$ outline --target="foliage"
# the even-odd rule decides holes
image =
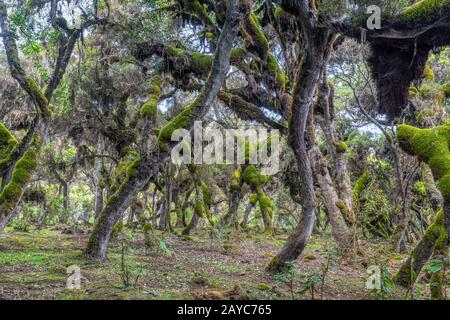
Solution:
[[[29,232],[30,230],[31,225],[30,224],[27,220],[23,219],[16,219],[12,222],[11,226],[14,231],[25,232]]]
[[[122,281],[123,289],[126,290],[133,287],[135,290],[139,282],[140,277],[146,275],[145,267],[142,264],[128,255],[133,252],[133,250],[128,243],[129,239],[124,238],[121,242],[121,248],[120,261],[118,265],[116,265],[116,271]]]

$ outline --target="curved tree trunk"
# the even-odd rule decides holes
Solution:
[[[320,189],[323,199],[330,221],[332,228],[332,234],[338,245],[342,254],[347,255],[351,252],[353,247],[352,234],[346,224],[340,209],[338,206],[339,198],[328,170],[326,161],[323,157],[317,145],[314,145],[311,151],[311,160],[313,164],[313,170],[316,181]]]
[[[334,37],[329,31],[324,28],[317,27],[314,22],[310,20],[310,10],[307,4],[302,1],[297,3],[300,17],[299,18],[302,22],[304,35],[307,41],[305,53],[300,67],[294,94],[293,99],[292,114],[289,128],[290,132],[290,144],[294,152],[297,161],[302,189],[302,195],[303,199],[302,210],[303,217],[300,223],[290,235],[287,242],[281,250],[272,260],[268,266],[268,270],[275,272],[282,270],[286,267],[286,263],[296,259],[303,251],[312,233],[315,220],[315,209],[313,177],[308,150],[305,133],[307,129],[307,124],[315,92],[325,61],[329,55],[329,51]]]
[[[241,224],[240,224],[243,229],[245,229],[248,223],[249,219],[249,217],[251,213],[255,207],[255,205],[251,203],[248,203],[245,209],[244,216],[242,221]]]
[[[2,179],[2,185],[0,188],[0,225],[5,226],[13,219],[9,216],[16,210],[17,205],[20,201],[24,191],[37,165],[37,159],[41,151],[41,146],[46,143],[47,134],[51,119],[51,114],[49,110],[49,101],[51,100],[53,93],[60,83],[73,52],[74,47],[82,32],[84,27],[74,30],[72,33],[58,49],[57,57],[55,66],[49,82],[44,91],[39,85],[31,76],[26,73],[21,64],[17,47],[15,31],[10,29],[9,25],[7,7],[4,0],[0,0],[0,28],[11,76],[17,81],[22,89],[28,94],[36,108],[38,113],[30,128],[25,136],[12,153],[10,162],[6,171],[1,173]],[[20,192],[17,192],[17,188],[20,188]]]
[[[133,175],[128,177],[121,185],[117,191],[109,198],[107,203],[100,215],[89,240],[86,250],[86,255],[94,259],[105,260],[107,249],[113,226],[140,190],[149,183],[150,179],[155,176],[162,164],[166,163],[169,158],[171,150],[175,144],[168,144],[163,152],[159,152],[141,155],[141,159]],[[230,0],[228,4],[226,21],[221,32],[212,64],[210,73],[200,93],[192,105],[191,113],[184,128],[191,129],[195,120],[204,116],[213,102],[222,86],[229,69],[230,63],[230,54],[235,38],[237,35],[241,15],[246,13],[239,10],[241,4],[239,0]]]

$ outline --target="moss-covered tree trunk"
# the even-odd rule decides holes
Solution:
[[[289,237],[286,243],[278,254],[273,258],[268,267],[269,271],[276,272],[284,269],[287,262],[294,260],[302,253],[312,233],[315,220],[315,203],[314,196],[313,175],[310,163],[306,138],[307,123],[315,92],[324,66],[330,51],[334,36],[327,28],[322,28],[314,18],[315,14],[309,6],[309,2],[299,1],[291,4],[294,8],[285,8],[289,10],[294,10],[301,27],[306,49],[303,53],[294,88],[292,111],[289,127],[289,142],[294,152],[298,167],[301,184],[303,201],[302,206],[302,220]]]
[[[255,207],[256,206],[252,203],[248,203],[245,209],[243,219],[240,225],[241,227],[241,228],[245,229],[246,228],[249,221],[249,218],[251,213]]]
[[[435,222],[426,230],[424,237],[415,248],[406,262],[400,269],[395,278],[397,283],[407,286],[414,282],[421,270],[424,264],[434,252],[436,257],[447,258],[448,253],[450,234],[450,169],[449,165],[450,161],[450,121],[445,124],[432,129],[421,129],[406,125],[400,125],[398,128],[398,140],[401,147],[408,153],[416,156],[422,161],[429,165],[444,200],[444,204],[443,208],[436,216]],[[447,276],[444,272],[445,268],[441,268],[441,270],[432,275],[431,283],[430,284],[433,298],[442,299]]]
[[[332,228],[332,233],[335,240],[338,245],[340,250],[343,255],[347,255],[351,252],[353,247],[352,234],[346,224],[339,206],[339,198],[328,170],[326,161],[323,157],[317,145],[314,145],[311,151],[311,159],[313,163],[313,170],[315,178],[320,190],[326,210],[328,214]]]
[[[322,129],[325,136],[329,151],[333,159],[334,177],[333,181],[339,198],[338,206],[346,221],[350,224],[355,223],[355,206],[353,202],[353,195],[346,157],[345,157],[348,147],[345,142],[340,140],[336,131],[334,98],[334,90],[332,86],[328,81],[326,72],[324,71],[318,95],[318,102],[315,111],[315,118]]]
[[[242,188],[244,184],[244,180],[242,174],[242,168],[240,165],[233,173],[230,186],[228,204],[228,210],[225,215],[221,219],[220,223],[222,227],[229,226],[234,228],[238,228],[238,210],[242,197]]]
[[[100,260],[105,260],[107,249],[113,228],[117,224],[123,213],[130,205],[135,198],[137,193],[143,189],[148,182],[148,167],[139,165],[133,169],[134,174],[128,175],[125,181],[120,186],[116,192],[108,200],[105,206],[97,220],[94,226],[93,232],[91,233],[85,253],[89,257]]]
[[[17,36],[14,30],[10,30],[7,7],[4,0],[0,0],[0,28],[9,68],[11,76],[17,81],[22,89],[28,94],[36,109],[36,116],[21,142],[16,144],[12,148],[11,141],[8,142],[8,150],[4,158],[3,150],[0,150],[1,157],[0,164],[0,173],[2,180],[0,191],[0,225],[5,226],[11,219],[11,215],[15,210],[31,177],[37,165],[37,159],[41,150],[41,146],[46,140],[48,128],[51,120],[51,113],[49,109],[49,103],[55,90],[59,86],[73,52],[74,47],[82,32],[85,24],[79,29],[74,30],[68,37],[61,35],[60,42],[65,44],[57,47],[57,62],[44,91],[31,76],[27,75],[19,59],[19,54],[16,42]],[[8,138],[13,135],[1,124],[0,131],[0,149],[3,149],[5,131]],[[85,21],[86,24],[92,21]]]
[[[101,260],[105,259],[113,226],[140,190],[149,183],[151,178],[156,175],[162,164],[166,163],[169,158],[171,149],[176,145],[171,140],[172,133],[179,128],[191,129],[195,120],[203,117],[209,109],[222,86],[230,67],[230,53],[237,34],[241,15],[245,14],[245,10],[240,10],[241,4],[239,0],[230,0],[228,4],[226,20],[221,32],[208,78],[194,102],[171,120],[168,124],[161,129],[158,138],[159,151],[142,155],[138,165],[132,170],[133,174],[128,177],[108,200],[94,227],[86,249],[86,255],[91,258]],[[150,102],[142,106],[141,115],[145,118],[154,116],[157,101],[152,97]]]
[[[431,203],[435,211],[442,207],[443,203],[443,199],[441,194],[439,190],[436,185],[432,172],[430,168],[426,163],[422,163],[421,166],[422,181],[424,182],[427,192],[430,198]]]

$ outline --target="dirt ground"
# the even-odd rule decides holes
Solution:
[[[142,236],[139,232],[127,231],[127,236],[119,236],[111,244],[107,261],[103,264],[87,260],[81,255],[88,237],[87,230],[79,230],[69,235],[64,225],[27,233],[10,232],[0,236],[0,299],[293,299],[311,299],[311,289],[303,293],[298,293],[307,274],[318,274],[327,261],[327,252],[333,243],[329,235],[313,236],[305,251],[296,263],[297,276],[293,286],[293,297],[287,281],[280,281],[281,276],[273,276],[265,271],[265,266],[285,242],[286,236],[269,237],[257,234],[231,234],[226,240],[214,238],[209,234],[197,234],[188,238],[173,234],[156,232],[158,245],[150,252],[144,248]],[[365,254],[352,260],[340,259],[330,265],[324,281],[323,290],[317,284],[314,290],[314,298],[333,299],[404,299],[407,292],[403,289],[395,288],[385,296],[368,291],[365,287],[368,266],[372,264],[386,265],[392,275],[405,257],[389,253],[389,243],[374,245],[367,242],[359,244]],[[81,289],[67,289],[67,267],[72,265],[79,266],[81,275]],[[420,282],[408,297],[422,299],[429,297],[427,285]],[[128,243],[126,253],[122,258],[123,243]],[[122,280],[127,274],[130,279],[127,287]]]

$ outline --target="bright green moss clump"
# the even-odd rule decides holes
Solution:
[[[153,119],[156,117],[157,113],[157,104],[159,100],[161,93],[161,77],[158,75],[154,75],[151,80],[150,91],[150,97],[148,101],[141,108],[140,113],[142,117]]]
[[[26,186],[31,176],[31,174],[37,165],[37,160],[41,146],[40,140],[38,136],[34,136],[32,144],[19,161],[16,164],[11,179],[0,194],[0,206],[3,215],[8,215],[14,208],[21,195],[22,191]]]
[[[348,147],[346,143],[344,141],[340,141],[335,143],[336,152],[339,153],[346,153],[348,151]]]
[[[450,83],[447,83],[441,86],[441,91],[445,94],[446,98],[450,98]]]
[[[267,176],[260,173],[258,169],[254,166],[249,166],[245,168],[243,175],[244,180],[251,188],[254,193],[251,195],[249,200],[251,204],[255,205],[258,202],[262,217],[264,222],[265,228],[265,232],[272,233],[273,204],[269,197],[264,193],[263,186],[268,180]]]
[[[433,81],[435,79],[435,75],[434,72],[428,64],[425,67],[424,71],[425,75],[425,79],[428,81]]]
[[[369,175],[367,171],[366,171],[359,177],[354,186],[353,191],[353,202],[355,207],[358,207],[358,205],[361,195],[362,191],[363,191],[367,184],[369,179]]]
[[[177,115],[171,120],[161,129],[159,133],[158,140],[159,147],[161,151],[168,151],[168,144],[171,140],[172,134],[175,130],[183,128],[187,129],[186,127],[188,126],[192,117],[194,118],[195,110],[198,106],[197,102],[193,102],[193,103],[187,106]]]
[[[202,73],[203,74],[207,74],[209,71],[211,67],[213,60],[213,56],[209,55],[203,55],[197,52],[193,52],[191,57],[192,61],[192,68],[198,72]]]
[[[234,191],[239,190],[241,186],[241,176],[242,170],[240,166],[239,168],[234,171],[231,180],[231,189]]]
[[[426,242],[430,246],[434,246],[437,251],[439,251],[443,249],[448,236],[445,226],[444,212],[441,209],[436,215],[434,221],[426,230],[422,241]],[[419,256],[423,254],[421,251],[416,249],[416,250],[412,252],[408,260],[409,262],[402,265],[395,277],[395,281],[405,286],[410,284],[414,282],[418,275],[412,270],[414,264],[418,257],[414,256],[417,255]]]
[[[416,156],[422,161],[427,163],[430,167],[436,180],[438,180],[438,186],[442,194],[445,199],[450,199],[450,153],[449,149],[450,137],[450,123],[431,129],[421,129],[406,125],[400,125],[398,128],[398,140],[402,148],[407,152]]]
[[[11,153],[13,152],[18,143],[16,139],[15,138],[5,126],[1,123],[0,124],[0,172],[3,171],[9,162]]]
[[[404,23],[413,24],[421,24],[436,21],[440,16],[444,17],[450,14],[450,0],[423,0],[416,3],[411,6],[404,9],[400,16],[400,21]]]
[[[32,93],[36,99],[39,106],[44,115],[48,117],[51,116],[50,112],[48,108],[48,101],[39,85],[37,84],[33,78],[27,76],[26,81],[27,85],[29,89]]]
[[[254,42],[254,45],[267,53],[269,52],[269,45],[266,37],[263,32],[259,23],[258,18],[255,13],[250,13],[248,16],[248,24],[249,28],[247,30],[251,35],[251,40],[247,38],[246,37],[246,41]]]
[[[287,77],[285,73],[281,70],[275,57],[271,54],[269,54],[268,59],[268,69],[274,77],[275,78],[277,87],[283,90],[284,92],[286,85],[287,81]]]
[[[261,184],[260,175],[259,171],[257,170],[255,166],[248,166],[244,171],[244,179],[247,184],[251,186],[257,187]]]

